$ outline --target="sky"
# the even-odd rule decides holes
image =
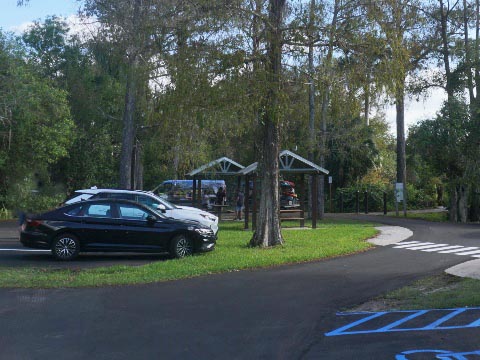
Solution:
[[[74,16],[80,4],[75,0],[30,0],[26,6],[17,7],[17,0],[0,0],[1,9],[0,14],[0,26],[3,31],[8,31],[20,33],[25,29],[35,20],[43,20],[49,15],[55,15],[67,18]],[[425,99],[418,102],[414,100],[406,100],[405,119],[407,128],[411,125],[421,120],[432,118],[439,111],[445,96],[444,92],[440,90],[435,90]],[[395,133],[395,106],[386,106],[385,111],[386,119],[390,125],[392,133]]]
[[[0,16],[0,26],[3,31],[10,31],[17,32],[20,30],[25,28],[27,24],[32,22],[35,20],[44,20],[49,15],[55,15],[65,17],[75,14],[79,6],[76,0],[30,0],[29,3],[23,6],[17,6],[17,0],[0,0],[1,7]]]

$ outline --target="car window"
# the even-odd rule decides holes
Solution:
[[[173,209],[177,209],[178,208],[177,206],[162,198],[162,199],[157,200],[162,204],[169,210]]]
[[[150,202],[155,204],[157,205],[153,208],[152,206],[145,204],[155,210],[156,210],[159,204],[161,204],[165,206],[167,210],[177,209],[178,207],[175,205],[162,198],[158,197],[157,195],[153,193],[149,193],[149,195],[139,195],[139,197],[143,196],[149,199]],[[138,200],[136,201],[140,202],[142,201]]]
[[[158,201],[154,198],[149,196],[143,195],[138,195],[137,198],[137,202],[149,207],[150,208],[155,210],[157,209],[160,202]]]
[[[121,204],[118,206],[119,212],[119,214],[122,219],[141,220],[145,220],[149,214],[149,213],[142,209],[133,205],[125,204]]]
[[[106,218],[110,218],[111,216],[110,204],[92,204],[87,206],[89,207],[85,209],[85,216],[100,217]]]
[[[83,205],[78,205],[65,212],[66,215],[73,216],[80,216],[82,215],[82,211]]]

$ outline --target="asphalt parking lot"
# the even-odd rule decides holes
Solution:
[[[89,253],[83,254],[73,261],[62,262],[54,259],[48,250],[42,250],[25,248],[19,241],[19,227],[17,221],[0,221],[0,266],[13,267],[25,267],[58,268],[67,268],[74,269],[121,265],[139,266],[156,261],[162,261],[169,258],[168,254],[148,254],[126,253]]]
[[[188,279],[140,285],[85,288],[29,289],[0,289],[0,359],[83,359],[87,358],[104,359],[304,359],[366,360],[473,359],[480,355],[480,308],[428,309],[399,311],[359,312],[349,310],[381,294],[403,286],[425,276],[439,274],[447,268],[472,258],[473,254],[461,255],[446,250],[430,251],[431,247],[463,249],[473,247],[480,242],[480,227],[476,225],[439,224],[403,219],[375,219],[371,216],[367,220],[410,228],[414,234],[401,245],[388,245],[355,255],[308,263],[211,275]],[[161,258],[98,254],[84,256],[64,266],[83,267],[142,263]],[[11,258],[18,263],[60,267],[47,253],[25,253],[18,251],[1,255],[1,261]],[[18,244],[9,226],[0,226],[1,246]]]

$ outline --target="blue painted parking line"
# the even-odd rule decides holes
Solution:
[[[476,308],[437,309],[421,310],[391,311],[387,312],[365,313],[338,313],[337,316],[343,316],[364,315],[364,317],[332,331],[325,333],[325,336],[333,336],[377,333],[402,332],[417,331],[450,330],[480,327],[480,307]],[[400,318],[386,324],[379,324],[382,317],[389,321],[386,317],[393,315],[396,317],[400,316]],[[420,325],[416,327],[400,327],[404,324],[415,319],[419,321]],[[460,319],[460,315],[467,315],[468,320],[465,321],[465,316]],[[429,318],[440,316],[432,322]],[[454,319],[451,325],[443,325]],[[425,326],[421,323],[426,321],[428,322]]]
[[[436,356],[431,359],[448,360],[465,360],[469,359],[465,356],[474,355],[480,355],[480,350],[471,351],[465,352],[455,352],[444,350],[438,350],[427,349],[423,350],[411,350],[405,351],[395,356],[395,360],[407,360],[412,358],[407,355],[418,354],[432,354]]]

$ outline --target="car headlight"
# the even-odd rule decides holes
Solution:
[[[213,235],[213,231],[211,229],[207,228],[194,228],[193,230],[198,233],[198,234],[202,236]]]

